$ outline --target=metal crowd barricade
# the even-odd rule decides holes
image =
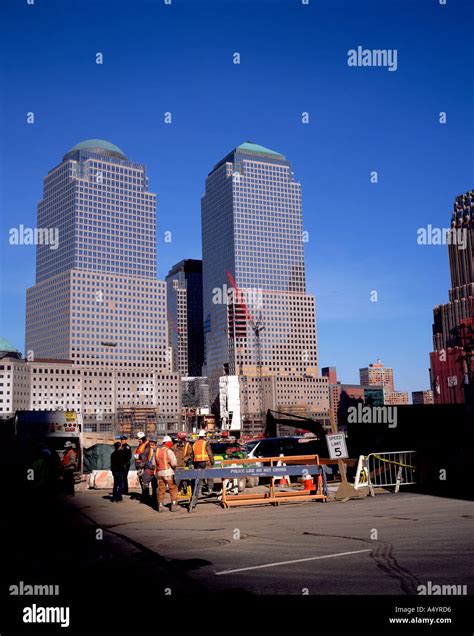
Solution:
[[[368,480],[367,459],[364,455],[360,455],[357,465],[355,478],[354,479],[354,489],[360,489],[368,486]]]
[[[319,499],[325,501],[327,500],[327,487],[325,468],[320,464],[318,455],[304,455],[306,456],[277,457],[235,460],[223,460],[221,468],[192,469],[188,470],[176,470],[175,480],[188,479],[195,480],[192,497],[189,506],[189,513],[193,510],[196,504],[203,479],[222,479],[222,494],[221,505],[225,508],[232,506],[270,503],[275,506],[282,502]],[[254,493],[230,495],[226,492],[226,480],[244,478],[250,476],[267,477],[271,479],[268,491],[261,493]],[[274,483],[276,478],[286,476],[304,476],[308,474],[316,477],[315,487],[310,490],[301,489],[293,491],[277,491]]]
[[[366,457],[367,474],[369,491],[371,496],[375,495],[374,488],[381,487],[395,486],[395,492],[398,493],[401,485],[410,485],[416,483],[415,476],[416,467],[414,463],[414,458],[417,451],[412,450],[408,451],[402,451],[371,453]]]

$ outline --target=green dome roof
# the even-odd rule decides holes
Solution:
[[[17,349],[13,347],[13,345],[3,337],[0,337],[0,351],[3,352],[8,352],[19,353]]]
[[[90,139],[81,142],[77,144],[66,153],[65,157],[79,150],[102,151],[118,156],[123,159],[127,159],[126,155],[124,154],[122,150],[112,143],[105,140],[99,139]]]

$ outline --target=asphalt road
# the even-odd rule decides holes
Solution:
[[[45,500],[8,488],[3,503],[4,515],[0,516],[3,552],[0,574],[0,635],[38,631],[39,625],[25,626],[21,615],[31,603],[70,607],[71,623],[67,630],[58,625],[45,625],[42,633],[154,633],[159,618],[160,633],[230,633],[249,624],[260,633],[288,633],[286,621],[292,619],[291,633],[314,634],[316,624],[320,633],[342,634],[393,631],[397,633],[420,633],[473,634],[470,596],[422,597],[435,607],[449,605],[442,617],[455,618],[451,625],[393,625],[388,623],[398,609],[414,611],[424,600],[416,594],[418,585],[467,585],[468,596],[474,588],[472,572],[474,502],[408,493],[390,494],[338,503],[309,502],[227,509],[202,501],[191,515],[184,507],[175,513],[159,513],[135,499],[126,497],[122,504],[111,503],[107,491],[84,491],[69,499],[57,498]],[[59,595],[46,597],[10,596],[10,585],[21,583],[59,586]],[[193,617],[203,615],[197,632]],[[430,615],[417,611],[422,618]]]
[[[77,495],[73,504],[95,524],[126,544],[151,551],[174,563],[184,563],[188,578],[209,590],[238,589],[258,595],[342,595],[382,595],[417,594],[417,587],[429,583],[443,585],[467,585],[470,595],[474,589],[472,562],[474,554],[474,502],[414,494],[388,494],[340,503],[314,502],[228,509],[224,510],[211,503],[201,503],[191,515],[184,509],[176,513],[159,513],[127,497],[123,504],[111,504],[100,491],[87,491]],[[164,589],[172,587],[172,581],[163,580]]]

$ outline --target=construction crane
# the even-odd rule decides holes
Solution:
[[[261,313],[260,312],[255,320],[252,320],[252,328],[255,336],[257,356],[257,363],[259,382],[259,412],[263,424],[264,410],[263,379],[262,356],[260,333],[265,329]]]
[[[235,305],[243,310],[244,314],[244,320],[251,325],[252,330],[255,337],[257,365],[258,381],[258,403],[259,415],[263,425],[264,415],[263,375],[262,358],[262,351],[260,333],[265,329],[261,312],[253,319],[243,297],[236,285],[235,281],[231,273],[227,271],[227,276],[235,296],[234,311],[233,330],[234,338],[239,335],[236,331],[236,326]],[[245,388],[243,391],[244,412],[242,414],[242,419],[248,415],[248,381],[245,377]],[[239,376],[243,377],[242,368],[242,364],[240,364]]]

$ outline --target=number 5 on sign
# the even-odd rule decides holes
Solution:
[[[339,433],[337,434],[332,434],[326,435],[326,437],[329,454],[330,459],[338,459],[349,458],[344,434]]]

